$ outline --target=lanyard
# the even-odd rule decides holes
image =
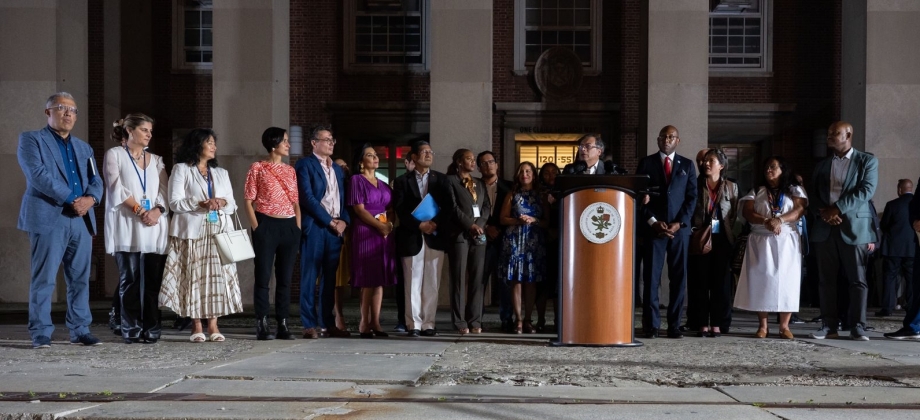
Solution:
[[[143,191],[143,199],[146,199],[146,156],[146,152],[142,150],[142,155],[144,160],[144,164],[145,168],[143,176],[141,176],[140,172],[136,163],[127,146],[125,146],[126,153],[128,154],[134,167]]]
[[[773,217],[778,217],[783,207],[784,201],[785,196],[783,192],[779,192],[778,197],[774,196],[772,191],[768,190],[768,200],[769,200]]]
[[[714,190],[709,188],[707,183],[706,185],[708,192],[709,198],[709,202],[708,211],[713,219],[715,218],[714,209],[715,205],[719,200],[721,193],[721,187],[722,183],[721,178],[716,186]]]
[[[213,186],[212,175],[211,171],[210,166],[208,166],[207,173],[208,196],[209,199],[213,198],[214,193],[213,192]]]

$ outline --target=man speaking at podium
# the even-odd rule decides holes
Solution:
[[[588,174],[609,175],[626,173],[614,163],[600,159],[604,156],[605,145],[600,134],[586,134],[579,139],[578,154],[578,160],[565,166],[562,174]]]
[[[649,188],[657,188],[659,195],[650,197],[649,203],[640,208],[637,223],[640,235],[645,235],[647,240],[644,252],[645,267],[643,271],[644,289],[642,325],[645,338],[657,338],[660,326],[659,303],[658,297],[663,263],[667,261],[670,284],[667,314],[667,338],[683,338],[679,329],[681,312],[685,297],[687,258],[690,230],[690,220],[697,198],[697,178],[692,160],[675,153],[680,141],[678,130],[672,126],[666,126],[661,130],[657,139],[659,151],[639,161],[637,174],[650,176]]]

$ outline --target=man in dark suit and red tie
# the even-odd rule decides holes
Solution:
[[[650,197],[648,203],[641,207],[637,223],[640,235],[644,235],[647,241],[643,251],[646,264],[643,274],[644,289],[642,322],[644,337],[649,338],[658,338],[660,325],[659,302],[658,297],[663,264],[667,262],[670,282],[667,315],[667,338],[683,338],[679,329],[681,312],[685,297],[687,258],[690,229],[690,221],[697,198],[697,177],[692,160],[675,153],[680,141],[678,130],[670,124],[661,129],[657,141],[659,152],[646,157],[639,162],[637,174],[650,176],[650,188],[657,187],[658,195]]]

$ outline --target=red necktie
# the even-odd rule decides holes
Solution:
[[[671,180],[672,170],[671,159],[667,156],[664,163],[664,170],[666,177],[667,183],[670,184]]]

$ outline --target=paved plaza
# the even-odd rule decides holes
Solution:
[[[221,320],[226,343],[189,343],[187,333],[168,328],[159,343],[125,345],[102,324],[105,307],[94,307],[97,323],[93,329],[104,345],[92,347],[69,345],[59,323],[51,349],[31,350],[22,309],[16,305],[3,305],[0,314],[0,419],[41,418],[92,419],[252,418],[257,419],[541,419],[545,418],[626,419],[920,419],[920,342],[884,340],[880,335],[900,326],[896,317],[870,319],[872,341],[806,339],[815,324],[794,324],[795,341],[752,339],[756,320],[752,314],[736,314],[731,333],[718,338],[653,339],[636,348],[549,347],[550,334],[510,335],[497,332],[497,314],[489,312],[485,334],[461,336],[449,330],[449,311],[439,311],[440,337],[410,339],[395,333],[387,338],[254,341],[252,322],[247,316]],[[385,328],[392,328],[396,312],[389,306],[384,311]],[[355,321],[357,307],[349,304],[345,317]],[[801,317],[812,318],[817,310],[806,309]]]

